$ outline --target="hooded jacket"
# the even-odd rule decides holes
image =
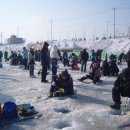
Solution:
[[[54,47],[51,49],[50,54],[50,58],[53,58],[60,59],[59,54],[58,56],[57,46],[55,44]]]

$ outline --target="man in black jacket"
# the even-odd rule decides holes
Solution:
[[[49,44],[46,42],[45,41],[42,49],[41,52],[41,61],[42,69],[41,82],[45,82],[43,83],[49,82],[46,80],[47,70],[49,62],[49,55],[48,48]]]
[[[82,71],[86,72],[86,67],[89,56],[88,52],[87,52],[85,48],[81,54],[81,72],[84,72]]]
[[[110,74],[110,68],[108,63],[107,60],[104,60],[102,64],[101,70],[102,68],[102,74],[105,76],[109,76]]]
[[[130,67],[130,48],[129,51],[128,50],[126,58],[128,67]]]
[[[130,97],[130,68],[127,68],[123,69],[121,73],[118,77],[114,83],[114,86],[112,90],[112,95],[113,101],[116,102],[112,105],[110,105],[111,108],[119,110],[120,108],[121,100],[121,96],[126,97]]]
[[[74,93],[73,84],[73,80],[71,76],[70,75],[66,69],[65,71],[63,71],[57,76],[54,78],[53,76],[53,81],[50,89],[50,93],[49,97],[58,96],[63,95],[61,96],[66,95],[73,95]]]

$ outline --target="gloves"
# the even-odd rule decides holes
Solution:
[[[63,93],[65,92],[63,88],[59,88],[59,90],[62,94]]]

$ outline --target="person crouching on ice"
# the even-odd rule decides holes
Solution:
[[[57,96],[61,96],[72,95],[74,94],[73,84],[73,80],[71,76],[70,75],[67,70],[62,71],[58,76],[53,76],[53,79],[52,84],[50,89],[50,93],[49,97]]]
[[[113,89],[112,90],[112,98],[114,102],[114,104],[109,106],[114,109],[120,110],[121,100],[121,96],[124,97],[130,97],[130,68],[126,68],[122,70],[121,74],[119,74],[119,75],[116,80],[115,80]]]
[[[82,77],[83,78],[77,79],[82,82],[84,80],[89,79],[93,80],[94,85],[95,84],[100,81],[101,76],[101,72],[100,65],[99,61],[96,61],[94,60],[91,65],[90,67],[91,71],[90,73],[89,71],[89,74]]]

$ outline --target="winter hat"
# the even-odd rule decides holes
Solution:
[[[68,77],[69,74],[67,69],[61,72],[61,76]]]
[[[49,46],[48,42],[44,42],[43,46]]]
[[[125,80],[130,80],[130,68],[126,68],[122,70],[122,75]]]

